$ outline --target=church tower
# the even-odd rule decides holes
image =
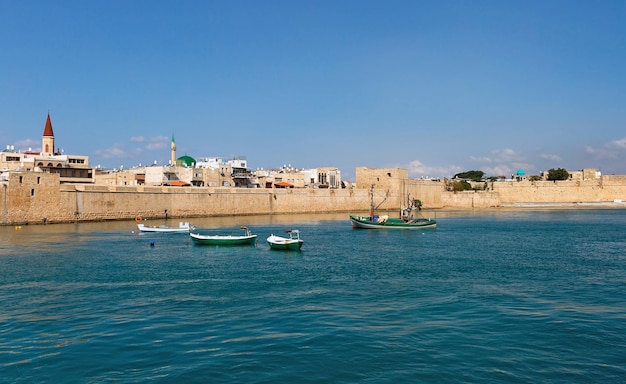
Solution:
[[[174,137],[174,135],[172,135],[171,148],[171,166],[176,166],[176,145]]]
[[[42,140],[42,144],[41,155],[44,156],[54,155],[54,135],[53,131],[50,117],[49,112],[48,114],[43,134]]]

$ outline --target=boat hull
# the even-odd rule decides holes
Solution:
[[[188,223],[180,223],[179,227],[157,226],[147,226],[141,223],[136,225],[140,232],[150,232],[173,233],[180,233],[189,232],[191,228],[190,224]]]
[[[193,242],[197,244],[208,245],[222,245],[226,246],[241,245],[250,245],[255,243],[257,239],[257,235],[239,236],[222,235],[208,236],[192,233],[189,234]]]
[[[285,238],[273,235],[268,237],[267,241],[271,249],[280,250],[300,250],[303,244],[303,240],[299,239],[295,239]]]
[[[376,221],[366,216],[350,216],[350,218],[353,228],[364,229],[405,229],[409,230],[430,229],[435,229],[437,224],[435,220],[429,219],[417,219],[407,222],[400,219],[396,219],[390,218],[383,222]]]
[[[274,243],[268,242],[269,245],[271,249],[280,250],[300,250],[303,244],[303,241],[291,241],[293,242],[278,243]]]

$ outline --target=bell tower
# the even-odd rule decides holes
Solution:
[[[42,140],[42,144],[41,155],[44,156],[54,155],[54,147],[55,141],[49,112],[48,114],[43,134]]]

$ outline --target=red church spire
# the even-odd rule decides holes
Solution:
[[[45,137],[54,137],[51,121],[49,113],[48,114],[44,130],[43,135]]]

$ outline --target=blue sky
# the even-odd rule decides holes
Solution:
[[[14,145],[16,149],[39,149],[46,116],[50,112],[57,145],[67,153],[90,156],[91,165],[113,168],[168,162],[170,141],[174,134],[179,156],[232,158],[245,155],[250,169],[279,167],[285,164],[305,168],[339,166],[345,179],[353,180],[357,166],[407,168],[411,177],[449,177],[464,170],[483,170],[488,176],[509,175],[521,168],[530,176],[551,168],[597,168],[604,174],[626,174],[626,1],[415,1],[236,1],[82,0],[70,1],[0,0],[0,146]]]

